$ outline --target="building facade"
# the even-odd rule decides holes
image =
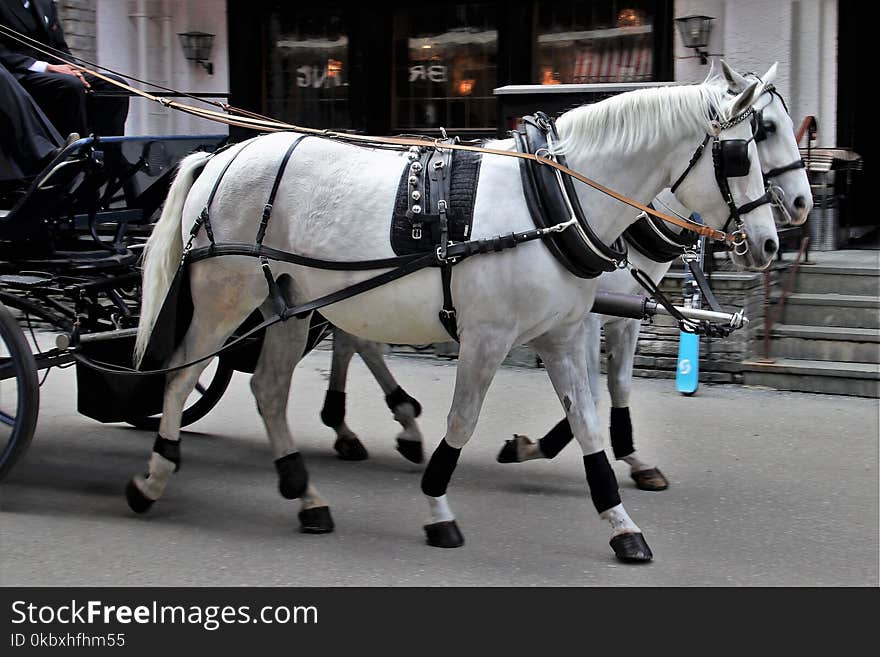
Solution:
[[[710,64],[723,56],[736,70],[761,72],[776,60],[779,64],[776,86],[785,97],[796,125],[809,114],[818,118],[818,147],[850,147],[864,157],[865,169],[860,178],[869,178],[874,154],[867,142],[866,104],[857,97],[859,6],[854,0],[502,0],[323,4],[272,0],[57,0],[70,44],[76,53],[122,72],[187,92],[216,93],[218,100],[296,124],[374,134],[416,133],[437,135],[441,127],[461,136],[493,136],[510,128],[493,90],[506,85],[611,82],[701,81],[710,70],[691,49],[684,48],[675,19],[696,14],[713,17],[707,51]],[[156,103],[133,99],[127,132],[160,134],[225,132],[226,127],[165,109]],[[185,57],[177,34],[194,30],[213,34],[212,73]],[[849,220],[877,225],[854,193],[857,199]],[[247,133],[232,129],[236,139]]]
[[[710,62],[722,56],[738,70],[762,70],[779,61],[778,89],[786,98],[795,121],[809,114],[819,118],[819,146],[854,146],[856,103],[842,65],[854,61],[855,2],[836,0],[502,0],[475,2],[380,3],[379,7],[349,4],[334,6],[274,0],[57,0],[71,47],[78,54],[112,68],[170,87],[201,93],[229,94],[232,104],[295,123],[375,133],[435,131],[441,126],[466,133],[490,133],[499,126],[494,88],[509,84],[698,81],[709,71],[682,43],[673,19],[696,13],[714,17],[709,44]],[[137,106],[132,109],[128,132],[170,132],[215,130],[200,120],[173,114],[157,105]],[[185,58],[176,34],[190,30],[213,34],[213,75]]]

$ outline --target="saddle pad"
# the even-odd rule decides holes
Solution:
[[[409,166],[405,166],[401,175],[391,222],[390,237],[393,250],[397,256],[431,252],[439,244],[439,217],[437,213],[437,199],[430,197],[430,187],[426,185],[423,191],[422,206],[432,212],[419,215],[417,221],[423,224],[421,238],[417,239],[413,238],[413,221],[406,216],[409,206]],[[470,236],[477,185],[482,157],[480,153],[456,150],[452,153],[448,192],[446,198],[448,205],[447,214],[450,240],[458,242],[466,240]]]

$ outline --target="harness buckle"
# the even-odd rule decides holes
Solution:
[[[732,234],[734,238],[733,247],[734,252],[738,255],[743,256],[747,254],[749,250],[746,233],[741,228]]]
[[[680,257],[683,263],[693,262],[697,261],[698,257],[696,250],[687,248],[685,248],[682,253]]]
[[[273,208],[273,204],[269,203],[267,203],[264,207],[263,214],[263,218],[267,218],[271,215]]]
[[[459,258],[457,257],[447,257],[447,248],[455,243],[450,241],[448,244],[442,244],[436,247],[435,256],[440,265],[448,264],[452,265],[458,262]]]
[[[549,148],[545,147],[542,147],[535,150],[534,154],[536,158],[543,158],[552,159],[552,154]],[[542,160],[536,160],[540,163],[543,164]]]
[[[416,240],[421,239],[422,235],[421,225],[413,225],[412,231],[411,234],[412,238]]]

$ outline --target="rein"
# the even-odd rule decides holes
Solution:
[[[696,233],[703,237],[735,245],[743,243],[745,235],[740,231],[733,234],[663,213],[615,191],[545,156],[534,154],[481,147],[458,143],[444,143],[437,139],[418,137],[386,137],[359,135],[304,127],[274,120],[226,105],[221,105],[228,113],[199,108],[148,93],[83,66],[73,63],[53,52],[29,44],[34,48],[82,71],[133,94],[179,111],[223,124],[266,132],[290,131],[369,146],[414,146],[432,148],[439,150],[450,149],[531,160],[554,169],[591,187],[602,193],[658,219]],[[0,32],[19,41],[34,41],[1,25]],[[234,112],[239,116],[228,116]]]
[[[359,135],[304,127],[286,123],[241,117],[230,118],[218,112],[204,110],[152,95],[96,73],[100,78],[150,100],[204,118],[231,125],[269,132],[288,131],[365,145],[412,146],[432,148],[439,150],[448,149],[532,160],[555,169],[623,203],[664,221],[711,239],[736,244],[741,240],[741,236],[727,233],[688,220],[677,218],[655,210],[615,191],[543,155],[496,149],[457,143],[446,143],[426,137],[387,137]],[[85,69],[87,73],[96,74],[92,71]]]

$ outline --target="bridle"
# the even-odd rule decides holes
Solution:
[[[733,249],[736,254],[742,256],[748,253],[748,244],[742,216],[765,204],[772,203],[773,199],[770,193],[766,192],[759,198],[748,202],[740,206],[736,206],[728,180],[733,177],[744,177],[750,172],[750,160],[748,154],[748,143],[756,139],[755,135],[750,139],[720,139],[720,133],[754,116],[754,109],[750,106],[740,114],[724,122],[717,122],[717,116],[711,116],[717,129],[714,134],[709,132],[694,152],[686,168],[671,187],[673,194],[703,156],[708,143],[712,140],[712,155],[715,178],[720,192],[730,212],[722,230],[726,233],[732,220],[735,225]]]
[[[766,193],[770,196],[771,204],[785,216],[790,224],[791,216],[785,202],[785,193],[781,186],[775,183],[773,179],[787,172],[807,167],[803,157],[789,163],[765,172],[762,171],[765,185]],[[772,123],[764,121],[763,112],[765,106],[754,110],[751,121],[755,144],[768,139],[768,132],[775,132],[776,126]],[[769,94],[779,99],[786,113],[790,113],[783,97],[779,94],[774,85],[770,84],[764,87],[762,95]],[[760,81],[760,77],[753,73],[747,73],[746,76],[750,76]]]

